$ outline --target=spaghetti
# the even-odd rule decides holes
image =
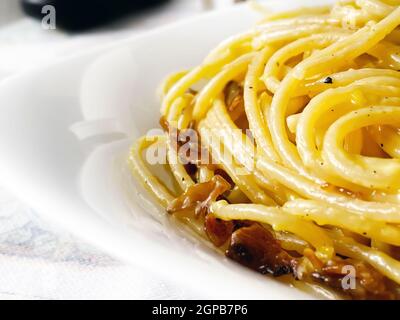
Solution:
[[[333,7],[307,8],[267,15],[251,30],[228,39],[212,51],[199,66],[169,76],[162,85],[162,135],[142,137],[133,147],[129,161],[134,174],[170,213],[210,240],[231,258],[260,272],[276,275],[290,274],[304,282],[322,284],[353,298],[399,298],[400,270],[400,0],[340,0]],[[175,182],[172,186],[152,172],[147,156],[154,147],[165,152],[165,163]],[[348,270],[354,270],[352,287]]]

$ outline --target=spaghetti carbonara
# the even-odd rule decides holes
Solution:
[[[227,39],[211,52],[199,66],[170,75],[162,84],[161,133],[140,138],[132,149],[129,162],[134,174],[169,213],[209,240],[230,258],[261,273],[294,278],[300,282],[330,288],[346,296],[358,299],[374,298],[399,299],[400,266],[400,0],[341,0],[331,7],[304,8],[291,11],[268,14],[251,30]],[[166,173],[154,173],[154,164],[164,164]]]

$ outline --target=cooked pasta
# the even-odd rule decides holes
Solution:
[[[267,15],[249,31],[229,38],[212,51],[199,66],[170,75],[162,85],[161,124],[164,130],[159,136],[143,136],[132,149],[129,161],[133,173],[171,215],[186,223],[234,260],[264,274],[292,274],[295,279],[328,287],[348,297],[359,299],[374,298],[399,299],[400,293],[400,0],[341,0],[331,7],[305,8]],[[174,182],[154,172],[149,156],[157,156]]]

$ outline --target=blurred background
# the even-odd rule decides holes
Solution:
[[[237,0],[99,0],[93,1],[83,0],[0,0],[0,81],[6,77],[29,67],[68,55],[77,50],[103,42],[116,40],[149,29],[210,10],[220,9],[243,1]]]
[[[40,215],[2,189],[0,180],[0,299],[154,299],[201,298],[194,292],[185,291],[171,283],[135,266],[127,265],[73,237],[42,219]],[[0,84],[7,79],[30,68],[50,63],[91,47],[134,35],[150,29],[199,14],[206,11],[228,7],[239,1],[231,0],[45,0],[0,0]]]

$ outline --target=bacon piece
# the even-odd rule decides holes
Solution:
[[[239,229],[232,234],[230,246],[226,253],[227,256],[233,260],[239,263],[263,274],[270,274],[277,276],[293,273],[296,265],[296,260],[283,250],[279,242],[272,234],[272,233],[258,224],[254,224],[247,227],[243,227]]]
[[[225,99],[225,103],[233,121],[236,121],[244,112],[243,87],[238,84],[238,83],[234,81],[230,81],[226,86],[224,90]]]
[[[211,241],[215,246],[219,247],[225,244],[230,238],[234,229],[234,221],[224,221],[220,219],[215,217],[213,214],[209,213],[206,217],[205,222],[205,230],[207,235]]]
[[[224,179],[220,176],[216,174],[210,181],[203,183],[199,183],[190,187],[180,196],[172,201],[167,208],[167,212],[172,214],[173,213],[185,210],[194,210],[196,215],[197,216],[208,213],[209,207],[213,201],[216,201],[218,197],[231,188],[231,185]]]
[[[345,259],[343,260],[336,260],[323,267],[319,272],[312,273],[312,278],[327,285],[332,288],[337,289],[343,292],[353,298],[360,299],[395,299],[396,295],[392,289],[390,281],[381,274],[366,263],[362,261],[356,261],[349,259]],[[351,280],[347,281],[344,277],[352,275],[348,273],[348,267],[354,268],[354,283],[355,287],[347,289],[344,288],[343,283],[347,283]]]
[[[235,185],[234,181],[232,179],[226,171],[222,169],[218,168],[217,169],[213,171],[215,175],[219,175],[220,176],[225,180],[231,185],[231,187],[232,189]]]

